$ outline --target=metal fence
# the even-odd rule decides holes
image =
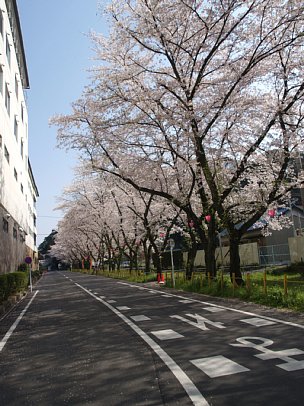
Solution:
[[[281,245],[276,245],[262,246],[258,248],[260,265],[264,266],[271,265],[281,265],[290,264],[291,260],[290,258],[290,254],[289,245],[287,244],[279,244]]]

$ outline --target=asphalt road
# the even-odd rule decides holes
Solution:
[[[39,282],[34,289],[10,314],[0,321],[0,406],[93,405],[99,406],[170,405],[230,406],[247,405],[304,405],[304,316],[231,300],[223,300],[189,293],[179,292],[146,284],[142,285],[99,277],[66,272],[49,272]]]

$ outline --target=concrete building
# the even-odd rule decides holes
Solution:
[[[26,256],[30,256],[33,261],[33,269],[38,267],[38,256],[36,244],[36,237],[37,233],[36,226],[36,200],[39,195],[30,163],[28,149],[28,118],[25,91],[30,88],[18,11],[16,0],[0,0],[0,273],[4,273],[16,271],[19,265],[23,264]]]

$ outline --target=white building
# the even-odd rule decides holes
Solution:
[[[30,88],[17,5],[16,0],[0,0],[0,273],[12,272],[17,270],[18,266],[23,263],[26,256],[31,256],[33,260],[33,269],[38,266],[38,257],[36,243],[36,201],[38,194],[28,155],[28,119],[25,95],[25,90]]]

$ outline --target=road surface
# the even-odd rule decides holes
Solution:
[[[21,303],[8,315],[0,321],[0,406],[35,406],[92,405],[96,406],[173,405],[228,406],[275,405],[304,405],[304,316],[270,309],[255,305],[166,289],[146,284],[138,284],[81,274],[61,271],[47,273]]]

